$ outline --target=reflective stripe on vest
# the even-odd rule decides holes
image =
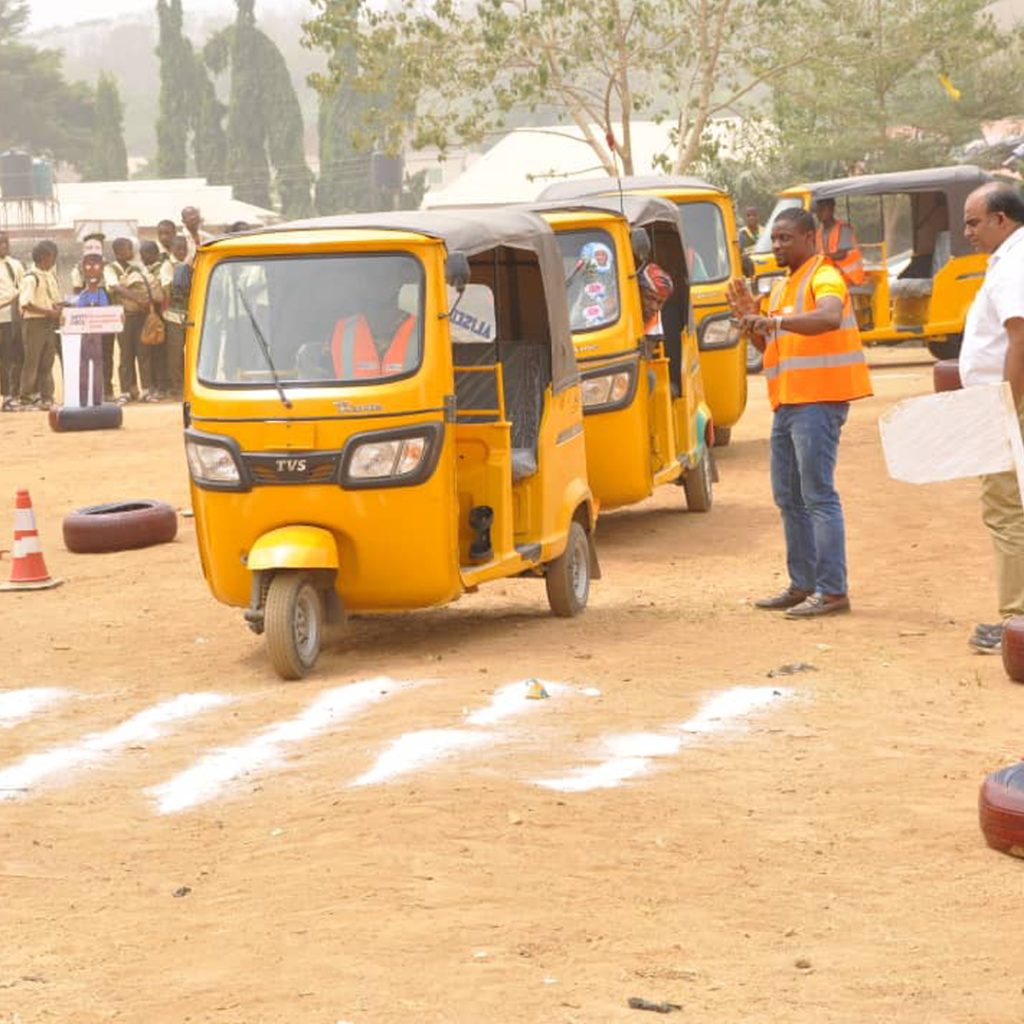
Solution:
[[[828,257],[833,264],[839,269],[848,283],[861,286],[867,279],[861,252],[859,248],[851,226],[842,221],[834,221],[829,231],[827,241],[824,237],[822,227],[818,228],[816,234],[817,250]],[[841,259],[835,258],[829,254],[846,249],[846,256]]]
[[[398,328],[383,355],[379,353],[366,318],[360,315],[337,321],[332,339],[332,359],[335,371],[341,380],[349,380],[390,376],[417,364],[419,357],[419,340],[415,330],[416,322],[414,317],[408,316]]]
[[[849,401],[872,395],[870,377],[848,293],[844,296],[841,324],[836,330],[817,335],[802,335],[787,331],[770,340],[765,348],[763,373],[767,383],[769,399],[773,409],[783,405]],[[810,259],[794,274],[775,282],[770,295],[768,316],[797,316],[814,310],[813,276],[827,262],[825,256],[819,255]]]

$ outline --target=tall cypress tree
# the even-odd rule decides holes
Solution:
[[[236,198],[264,207],[271,207],[269,162],[267,154],[267,132],[261,73],[260,49],[254,15],[254,0],[237,0],[238,13],[230,39],[230,57],[231,79],[228,110],[226,178],[233,185]]]
[[[184,177],[187,172],[187,143],[191,112],[194,108],[193,75],[195,62],[191,45],[183,33],[183,16],[181,0],[157,0],[157,12],[159,24],[159,40],[157,54],[160,60],[160,87],[156,166],[158,175],[162,177]]]
[[[95,110],[95,123],[90,156],[83,170],[83,179],[89,181],[120,181],[128,178],[127,155],[123,132],[123,107],[115,79],[104,71],[99,77],[96,89]]]
[[[238,13],[235,23],[211,37],[204,50],[205,63],[216,75],[230,69],[231,79],[228,110],[225,178],[239,199],[265,207],[271,207],[271,163],[275,173],[274,182],[282,210],[288,216],[302,216],[311,211],[311,173],[305,161],[301,112],[284,58],[274,43],[255,25],[254,0],[237,0]]]
[[[312,175],[306,163],[304,151],[304,127],[300,107],[285,60],[276,45],[264,33],[257,31],[260,44],[261,80],[263,84],[263,110],[266,127],[269,156],[275,171],[275,184],[282,212],[287,217],[303,217],[312,213]]]
[[[372,180],[371,154],[353,144],[353,134],[360,123],[366,102],[366,98],[350,89],[346,83],[340,83],[331,93],[321,93],[319,104],[319,159],[320,167],[316,190],[316,209],[322,215],[369,210],[373,208],[375,198]]]
[[[226,180],[226,166],[227,144],[223,121],[227,109],[217,96],[216,91],[205,66],[197,58],[195,73],[196,101],[193,108],[194,154],[196,170],[212,184],[223,184]]]

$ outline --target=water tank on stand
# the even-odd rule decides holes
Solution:
[[[0,154],[0,195],[5,200],[30,199],[34,196],[33,159],[29,154],[19,151],[9,150]]]

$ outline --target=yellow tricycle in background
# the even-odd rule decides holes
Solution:
[[[685,241],[698,348],[707,402],[715,421],[715,445],[728,445],[732,428],[740,419],[746,407],[747,395],[746,346],[733,328],[726,293],[729,280],[743,276],[743,265],[733,204],[727,192],[710,183],[697,178],[675,176],[627,176],[617,180],[606,177],[567,181],[548,186],[538,198],[542,201],[560,200],[615,194],[619,188],[626,193],[661,197],[678,207]]]
[[[852,225],[859,239],[867,280],[849,289],[864,344],[921,341],[938,360],[958,356],[967,311],[984,277],[988,257],[973,250],[963,235],[963,207],[968,194],[993,178],[986,172],[970,164],[946,167],[856,176],[794,186],[779,193],[775,208],[751,256],[755,271],[755,287],[759,294],[768,294],[774,277],[782,273],[771,251],[771,229],[778,214],[789,207],[813,210],[820,199],[835,200],[837,218]]]
[[[545,203],[534,207],[554,229],[561,249],[572,330],[581,378],[589,480],[603,510],[630,505],[647,498],[660,484],[673,483],[683,486],[689,511],[707,512],[712,506],[714,471],[712,452],[714,426],[704,393],[690,304],[690,285],[677,207],[656,197],[627,195]],[[668,275],[659,316],[644,317],[639,274],[657,274],[659,269]]]
[[[197,255],[186,349],[185,440],[202,569],[216,599],[244,609],[252,630],[265,634],[272,664],[283,678],[300,678],[313,667],[321,646],[324,621],[351,612],[390,612],[441,605],[491,580],[516,576],[544,577],[551,609],[560,616],[582,612],[598,568],[592,540],[598,509],[587,479],[581,395],[568,318],[560,252],[552,231],[540,217],[522,210],[353,215],[291,223],[210,242]]]

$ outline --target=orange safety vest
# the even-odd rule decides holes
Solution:
[[[824,402],[845,402],[869,396],[873,393],[868,369],[850,299],[847,293],[843,299],[842,321],[839,329],[816,335],[805,335],[784,331],[768,340],[763,357],[763,373],[767,382],[769,399],[773,410],[780,406]],[[813,287],[814,274],[826,263],[826,257],[818,255],[809,259],[799,268],[774,283],[769,297],[768,316],[793,316],[813,311],[816,305]]]
[[[332,335],[331,350],[335,372],[340,380],[349,380],[390,376],[412,367],[417,362],[419,341],[416,335],[416,318],[410,315],[400,324],[383,355],[378,352],[369,324],[363,315],[339,319]]]
[[[851,225],[835,219],[826,238],[820,224],[816,232],[816,247],[818,252],[828,256],[832,263],[839,269],[847,283],[855,285],[862,285],[867,279],[861,252]],[[833,258],[830,254],[842,249],[847,249],[846,256],[841,259]]]

